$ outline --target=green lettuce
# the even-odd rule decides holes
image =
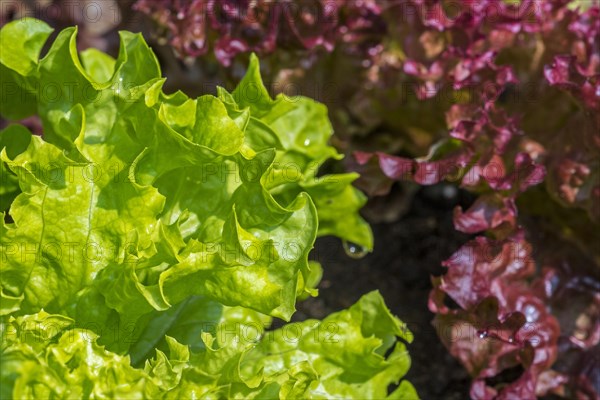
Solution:
[[[219,88],[218,95],[192,99],[181,92],[165,94],[157,58],[139,34],[120,32],[121,48],[117,59],[93,49],[78,53],[76,45],[77,27],[61,31],[43,58],[38,58],[52,29],[42,22],[31,18],[6,24],[0,32],[1,116],[13,120],[36,115],[42,120],[43,138],[14,123],[0,133],[0,259],[0,327],[2,335],[2,398],[86,398],[311,397],[381,397],[406,373],[410,360],[398,337],[410,342],[411,336],[397,319],[391,316],[377,293],[370,293],[351,308],[320,321],[308,321],[267,332],[273,317],[290,321],[297,299],[315,294],[322,267],[307,258],[317,236],[330,234],[372,250],[372,231],[358,213],[366,198],[351,185],[357,174],[317,175],[325,160],[342,157],[327,143],[332,132],[325,106],[306,98],[270,97],[261,80],[258,60],[253,56],[247,74],[233,94]],[[413,388],[404,380],[391,395],[415,397]],[[335,342],[321,340],[322,327],[336,327]],[[299,333],[296,341],[288,340],[286,329]]]

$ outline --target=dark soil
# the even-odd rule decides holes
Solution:
[[[406,323],[415,336],[413,343],[408,346],[413,362],[410,371],[406,377],[416,388],[422,399],[467,399],[470,380],[467,372],[448,352],[440,341],[431,323],[434,316],[428,309],[427,302],[431,287],[430,276],[443,274],[441,262],[448,257],[462,244],[470,238],[454,230],[452,223],[452,210],[457,204],[468,205],[472,200],[468,194],[451,190],[443,185],[421,188],[408,201],[408,206],[403,215],[392,223],[372,223],[375,239],[374,252],[361,259],[353,259],[346,254],[341,242],[334,238],[321,238],[317,242],[313,257],[322,263],[324,271],[323,278],[319,286],[319,296],[298,304],[294,319],[322,318],[331,313],[351,306],[364,294],[373,290],[379,290],[393,313]],[[377,199],[367,206],[367,214],[376,215],[386,214],[388,205],[382,206]]]

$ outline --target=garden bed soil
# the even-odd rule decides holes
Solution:
[[[416,339],[408,347],[412,360],[412,366],[406,378],[414,385],[422,399],[462,400],[469,398],[470,379],[468,373],[448,352],[440,341],[431,322],[435,316],[426,308],[431,287],[430,276],[444,273],[441,263],[470,238],[454,230],[452,222],[452,210],[457,204],[467,205],[473,200],[469,194],[451,189],[443,184],[420,189],[404,201],[408,204],[400,217],[391,222],[372,223],[375,240],[374,251],[359,260],[349,257],[338,239],[327,237],[318,239],[312,256],[322,263],[324,272],[319,288],[319,296],[299,303],[294,319],[323,318],[331,313],[352,306],[364,293],[379,289],[391,311],[407,324]],[[402,191],[396,186],[391,196],[372,200],[366,210],[366,215],[385,215],[394,206],[402,195]],[[385,198],[396,198],[396,203],[385,205]]]

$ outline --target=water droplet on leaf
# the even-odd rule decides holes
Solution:
[[[367,255],[368,251],[367,249],[357,244],[350,242],[344,240],[343,243],[344,250],[346,254],[350,257],[355,259],[359,259],[364,257]]]
[[[478,334],[480,339],[484,339],[488,337],[488,332],[484,330],[483,331],[479,331]]]

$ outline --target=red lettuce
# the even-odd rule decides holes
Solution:
[[[547,244],[538,240],[533,248],[528,238],[536,238],[537,230],[523,230],[522,218],[526,218],[531,206],[517,207],[519,197],[534,186],[545,182],[547,193],[542,201],[584,208],[588,213],[586,228],[597,227],[599,198],[600,105],[600,8],[595,4],[585,11],[571,7],[564,1],[543,2],[522,1],[517,4],[500,1],[461,2],[412,1],[395,3],[397,15],[414,28],[412,35],[421,39],[404,47],[405,57],[399,68],[416,87],[415,95],[420,100],[432,99],[443,105],[442,96],[452,92],[456,99],[446,107],[447,136],[423,158],[398,157],[380,152],[356,152],[358,165],[370,165],[376,158],[382,173],[390,179],[411,181],[424,185],[434,184],[444,180],[456,182],[481,195],[470,208],[455,210],[454,223],[457,230],[473,234],[486,232],[462,247],[443,264],[449,272],[433,280],[430,309],[437,314],[435,324],[442,340],[473,376],[471,396],[476,399],[531,398],[548,394],[585,399],[598,397],[598,366],[591,353],[600,343],[598,280],[599,256],[587,261],[593,266],[585,272],[563,266],[587,262],[580,260],[561,263],[555,259],[533,257]],[[525,93],[527,88],[535,88],[535,101],[513,101],[512,95]],[[570,105],[556,111],[549,105],[559,101]],[[443,32],[434,52],[430,39]],[[577,297],[578,310],[563,305]],[[457,308],[448,307],[446,298],[452,299]],[[578,247],[589,248],[590,244],[579,240]],[[366,176],[377,177],[374,171]]]
[[[155,22],[166,30],[165,36],[181,57],[196,57],[206,54],[211,50],[219,61],[225,66],[229,66],[238,53],[256,52],[262,55],[273,53],[277,48],[308,50],[319,48],[331,51],[337,42],[348,42],[350,50],[367,52],[379,42],[376,38],[385,33],[385,25],[380,17],[381,7],[376,1],[348,2],[326,0],[276,1],[222,0],[224,1],[204,0],[181,1],[177,0],[138,0],[134,7],[138,10],[152,17]]]

